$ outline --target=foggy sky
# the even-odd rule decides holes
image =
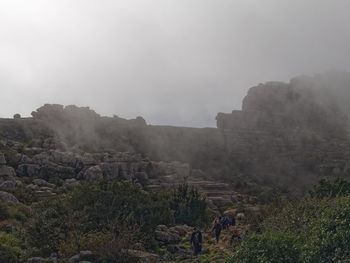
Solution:
[[[202,127],[215,125],[215,117],[218,112],[229,112],[233,109],[240,109],[242,99],[250,87],[271,80],[287,81],[296,75],[305,74],[311,75],[332,69],[350,70],[350,15],[350,1],[346,0],[143,0],[108,1],[104,0],[22,0],[0,0],[0,117],[12,117],[15,112],[28,117],[32,111],[46,103],[73,104],[90,107],[100,114],[110,116],[114,114],[131,119],[141,114],[149,124],[165,124]]]

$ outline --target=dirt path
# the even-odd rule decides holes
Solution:
[[[190,263],[194,262],[203,263],[221,263],[225,262],[226,257],[234,252],[234,246],[230,245],[231,236],[232,236],[233,227],[228,228],[230,229],[222,230],[219,242],[217,245],[213,232],[205,232],[201,234],[203,234],[203,238],[202,255],[196,259],[194,258],[181,260],[171,261],[173,263],[177,262],[184,263]],[[246,226],[242,225],[238,225],[237,228],[239,235],[243,237],[247,228]],[[189,251],[190,249],[187,243],[188,249]],[[185,242],[189,243],[186,239]]]

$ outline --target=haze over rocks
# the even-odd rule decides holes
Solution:
[[[295,192],[302,192],[321,178],[334,176],[350,177],[349,113],[342,102],[350,97],[349,88],[350,82],[348,74],[335,72],[313,77],[299,77],[292,79],[290,83],[270,82],[251,88],[243,101],[242,110],[235,110],[230,113],[218,113],[217,118],[217,128],[191,128],[147,125],[142,117],[130,120],[115,117],[103,117],[87,107],[52,105],[47,104],[32,113],[33,118],[0,119],[1,150],[9,161],[5,169],[2,155],[0,155],[0,170],[15,169],[16,173],[12,177],[26,178],[31,188],[36,190],[37,194],[43,196],[53,195],[56,185],[68,190],[78,184],[80,180],[92,180],[104,177],[110,179],[121,178],[138,182],[146,189],[152,190],[169,188],[186,181],[195,186],[207,195],[213,206],[227,206],[236,200],[238,193],[234,191],[244,188],[277,187]],[[33,182],[36,177],[45,180],[49,185]],[[242,196],[242,202],[254,204],[257,200],[251,201]],[[1,177],[2,182],[9,181],[10,173]],[[326,85],[324,79],[333,80]]]

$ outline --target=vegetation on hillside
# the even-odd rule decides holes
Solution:
[[[310,197],[286,203],[273,204],[267,211],[265,218],[259,227],[262,233],[249,235],[227,260],[228,263],[255,262],[307,262],[311,263],[322,262],[348,262],[350,258],[350,193],[349,189],[350,183],[342,179],[337,179],[333,181],[323,180],[310,192]]]
[[[205,224],[208,212],[205,201],[195,189],[182,185],[168,193],[162,192],[146,192],[138,185],[123,181],[115,181],[101,180],[92,182],[85,182],[69,193],[61,194],[56,197],[31,204],[31,210],[24,206],[15,207],[0,203],[0,221],[1,259],[5,259],[8,263],[19,262],[31,256],[40,256],[47,257],[53,252],[57,252],[62,258],[68,258],[83,250],[90,250],[99,257],[98,261],[130,262],[129,256],[125,253],[126,249],[140,248],[153,249],[157,247],[154,237],[154,228],[160,224],[171,225],[198,222]],[[10,223],[15,226],[13,231],[6,232],[5,226]],[[192,215],[192,221],[188,220],[189,214]]]

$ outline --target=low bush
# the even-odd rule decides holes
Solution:
[[[324,179],[320,181],[319,182],[316,186],[314,186],[313,190],[309,191],[309,193],[312,198],[316,198],[320,199],[329,198],[327,199],[344,196],[349,196],[350,194],[350,182],[347,181],[341,178],[338,178],[334,180],[326,180]]]
[[[305,244],[303,256],[303,262],[350,262],[350,198],[348,197],[337,201],[334,207],[331,207],[327,209],[322,217],[314,222],[310,236]]]
[[[176,224],[186,224],[190,226],[197,226],[202,227],[207,225],[211,217],[207,208],[207,205],[205,200],[195,188],[190,186],[186,184],[182,184],[171,192],[169,201],[170,207],[174,212],[174,218]]]
[[[15,263],[22,262],[24,255],[24,254],[22,246],[21,241],[11,234],[7,234],[3,232],[0,232],[0,257],[1,261],[0,262],[7,263]]]
[[[227,261],[227,263],[248,263],[255,262],[284,263],[292,263],[299,262],[301,253],[301,245],[297,241],[296,237],[288,234],[280,233],[265,233],[263,234],[253,234],[243,241],[232,256]]]

